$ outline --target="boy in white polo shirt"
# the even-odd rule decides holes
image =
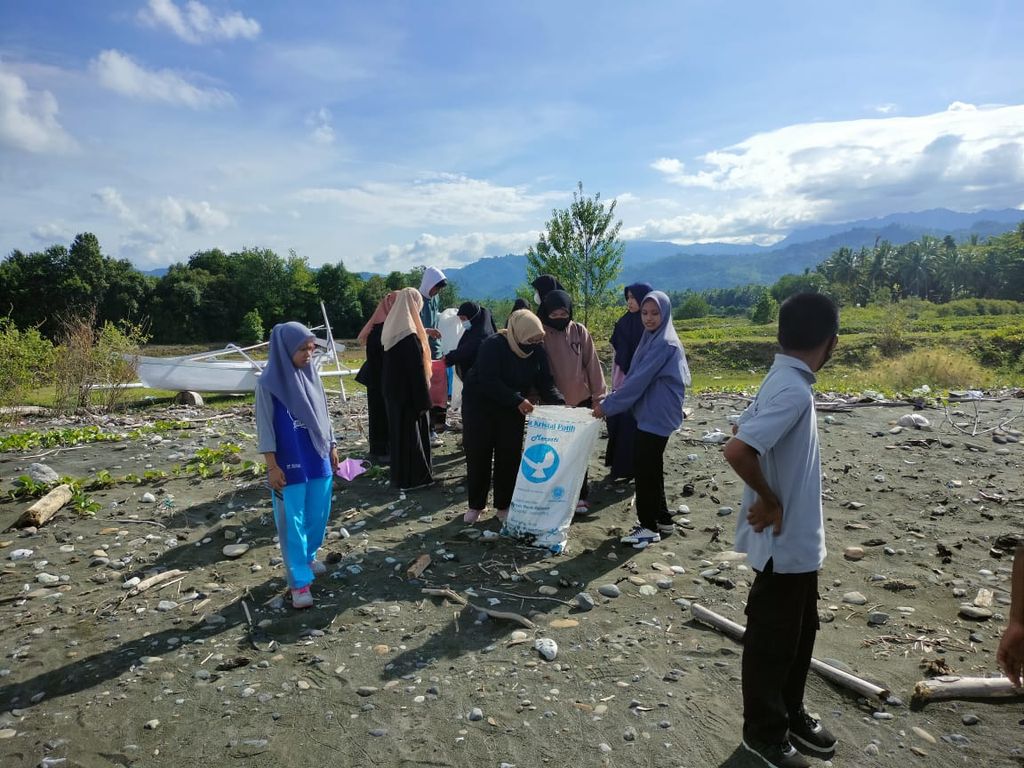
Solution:
[[[820,293],[798,293],[780,306],[778,338],[781,349],[754,400],[742,415],[723,455],[746,485],[735,540],[735,550],[745,552],[756,575],[747,600],[742,675],[744,714],[743,747],[774,768],[804,768],[810,764],[800,752],[827,760],[835,751],[836,739],[804,710],[803,695],[818,626],[817,603],[817,577],[825,556],[819,445],[813,394],[814,375],[830,358],[838,340],[838,311],[834,301]]]

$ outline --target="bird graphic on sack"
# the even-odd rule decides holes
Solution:
[[[524,453],[521,465],[522,474],[530,483],[541,483],[550,479],[556,473],[560,460],[557,452],[552,446],[542,443],[529,446]]]

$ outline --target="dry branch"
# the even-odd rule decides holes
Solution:
[[[149,577],[141,581],[133,588],[129,591],[128,596],[134,596],[164,582],[177,577],[186,575],[186,572],[177,569],[174,569]]]
[[[934,701],[954,699],[979,699],[1008,698],[1024,696],[1024,689],[1014,687],[1006,677],[983,678],[976,677],[942,676],[918,682],[915,686],[911,702],[912,707],[917,708]]]
[[[885,701],[889,698],[890,691],[830,665],[817,659],[811,658],[811,668],[821,676],[835,683],[866,697],[876,698]],[[692,604],[691,609],[694,619],[717,629],[737,641],[742,641],[745,631],[743,626],[724,617],[698,604]]]
[[[479,606],[468,601],[461,595],[448,588],[423,588],[420,593],[434,596],[443,597],[455,603],[472,608],[493,618],[514,621],[527,628],[533,629],[537,626],[530,620],[519,614],[512,612],[500,611],[487,607]]]
[[[40,527],[44,525],[65,505],[70,501],[73,495],[70,485],[66,484],[61,484],[50,491],[44,496],[33,504],[18,520],[16,524],[18,527],[33,526]]]

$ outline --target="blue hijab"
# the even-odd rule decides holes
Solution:
[[[661,323],[658,329],[644,332],[633,357],[633,364],[638,366],[647,355],[655,356],[659,355],[669,347],[676,347],[679,351],[680,376],[684,385],[688,386],[692,383],[684,348],[675,330],[672,320],[672,311],[670,299],[663,291],[650,291],[641,302],[641,312],[644,303],[653,301],[658,304],[661,316]]]
[[[258,385],[281,402],[292,417],[307,428],[313,446],[321,457],[329,453],[331,429],[326,401],[319,377],[311,364],[298,369],[291,358],[303,344],[317,337],[305,326],[297,321],[275,325],[271,331],[268,362],[258,380]]]
[[[615,351],[614,362],[624,373],[628,373],[636,349],[642,338],[644,330],[639,309],[636,313],[627,311],[616,323],[611,338],[611,343]],[[624,294],[628,300],[628,295],[632,294],[639,306],[643,302],[645,297],[653,290],[651,285],[644,283],[635,283],[625,287]]]

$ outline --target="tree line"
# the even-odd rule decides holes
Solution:
[[[700,291],[670,292],[676,318],[697,318],[709,315],[757,315],[767,321],[772,308],[797,292],[810,291],[828,293],[842,305],[887,304],[905,299],[916,298],[940,304],[965,299],[1020,300],[1024,293],[1024,222],[1017,229],[983,240],[976,236],[959,244],[950,236],[940,238],[929,236],[901,245],[880,241],[870,248],[839,248],[812,270],[783,276],[771,286],[749,285]]]

